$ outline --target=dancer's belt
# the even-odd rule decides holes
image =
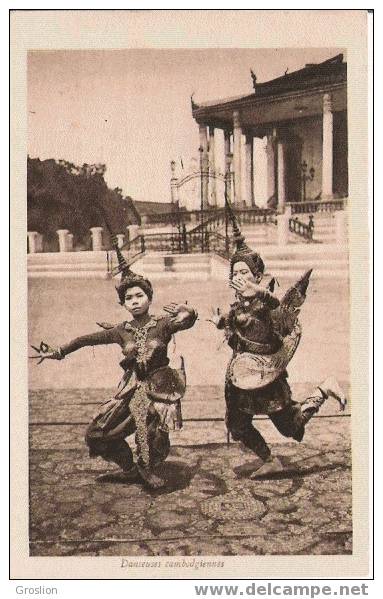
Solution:
[[[247,338],[240,334],[238,330],[236,330],[236,335],[239,340],[241,344],[248,352],[258,354],[272,354],[276,352],[280,348],[280,344],[275,343],[261,343],[247,339]]]
[[[180,369],[176,369],[166,366],[158,369],[152,372],[146,381],[146,385],[148,396],[154,401],[169,403],[173,403],[180,400],[184,396],[186,388],[186,379],[184,371]]]
[[[229,377],[233,385],[240,389],[247,390],[254,390],[264,387],[273,382],[283,373],[294,354],[298,346],[301,336],[301,329],[299,323],[297,322],[291,334],[284,338],[282,347],[274,353],[270,354],[264,354],[245,352],[237,354],[232,360],[229,366]]]

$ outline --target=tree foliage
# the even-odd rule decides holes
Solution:
[[[27,182],[28,230],[43,234],[45,242],[49,246],[57,244],[57,229],[67,229],[73,233],[76,247],[90,247],[90,227],[100,226],[104,228],[103,237],[105,246],[109,246],[109,236],[105,222],[104,213],[114,233],[125,233],[127,225],[137,223],[137,214],[134,209],[131,198],[124,198],[121,188],[109,189],[104,179],[106,168],[104,164],[85,164],[79,166],[64,160],[56,161],[52,159],[42,161],[28,157],[27,164]]]

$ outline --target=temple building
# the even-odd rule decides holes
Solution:
[[[206,207],[223,205],[225,176],[229,196],[234,204],[241,207],[270,206],[283,213],[286,203],[343,198],[348,197],[347,96],[347,65],[341,54],[318,64],[308,64],[301,69],[266,82],[258,82],[255,73],[251,72],[254,92],[249,95],[196,104],[192,97],[192,115],[199,127],[200,145],[200,156],[182,180],[177,179],[173,173],[171,182],[172,199],[188,210],[199,208],[201,203]],[[219,135],[223,141],[219,144],[215,143]],[[218,147],[223,155],[217,156]]]

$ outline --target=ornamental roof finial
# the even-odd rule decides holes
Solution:
[[[191,101],[191,106],[192,110],[195,110],[199,108],[199,105],[198,104],[194,102],[193,97],[195,93],[194,91],[191,95],[190,99]]]
[[[257,80],[257,76],[256,75],[252,69],[250,69],[250,71],[252,79],[254,91],[256,91]]]

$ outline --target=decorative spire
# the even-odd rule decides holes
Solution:
[[[231,205],[227,197],[225,199],[226,207],[229,217],[231,221],[233,233],[233,237],[235,244],[237,252],[249,252],[252,250],[246,245],[245,238],[242,233],[239,226],[238,222]]]
[[[252,79],[254,91],[256,91],[257,81],[257,77],[253,70],[251,68],[250,71]]]
[[[110,236],[110,239],[117,256],[118,264],[112,271],[113,277],[121,273],[121,280],[127,277],[132,276],[136,276],[131,270],[123,255],[118,243],[118,240],[116,235],[113,231],[105,210],[103,205],[100,203],[98,203],[98,207]]]
[[[195,110],[199,108],[199,106],[195,101],[194,103],[193,97],[195,93],[196,92],[193,92],[190,98],[191,102],[191,106],[192,110]]]
[[[112,243],[117,256],[118,261],[118,265],[114,271],[114,277],[121,272],[121,279],[133,274],[120,249],[118,245],[117,238],[113,236]]]

